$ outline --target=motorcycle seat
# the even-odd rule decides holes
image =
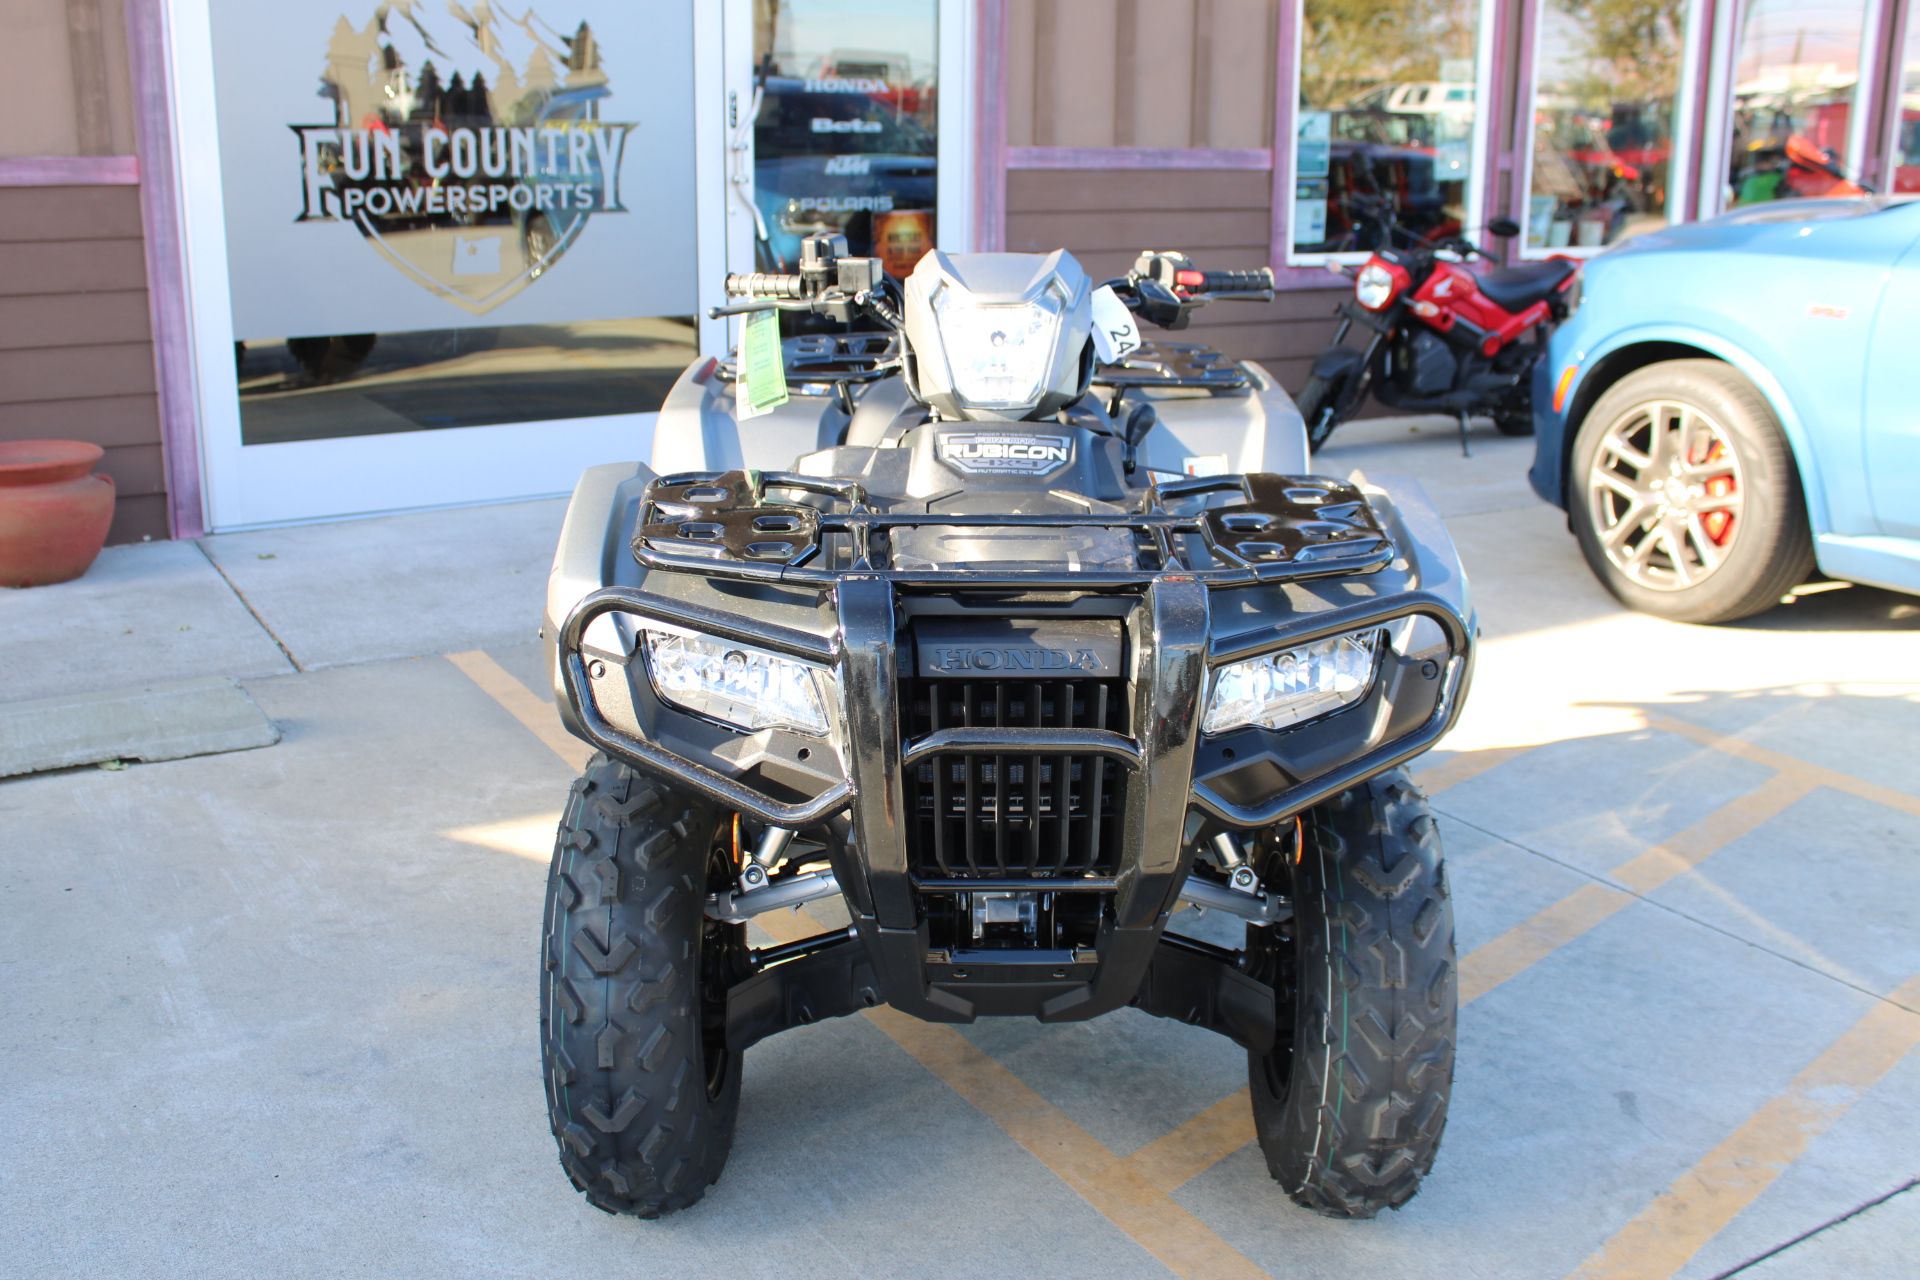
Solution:
[[[1477,283],[1482,294],[1509,312],[1517,312],[1548,297],[1578,270],[1578,264],[1564,259],[1553,259],[1491,270],[1477,277]]]

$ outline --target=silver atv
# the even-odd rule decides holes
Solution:
[[[651,460],[592,468],[573,495],[553,570],[544,629],[562,719],[599,752],[574,786],[557,838],[544,921],[541,1032],[550,1116],[565,1171],[596,1207],[650,1218],[693,1204],[720,1175],[732,1142],[744,1049],[784,1029],[884,1004],[934,1022],[1018,1015],[1059,1023],[1131,1007],[1227,1035],[1248,1051],[1255,1128],[1274,1177],[1302,1205],[1364,1218],[1410,1199],[1435,1158],[1451,1090],[1456,999],[1453,919],[1433,817],[1401,766],[1436,743],[1458,715],[1469,681],[1475,620],[1448,535],[1419,492],[1309,474],[1302,418],[1267,371],[1196,345],[1141,338],[1142,323],[1175,332],[1208,300],[1272,297],[1271,272],[1203,272],[1178,253],[1144,253],[1126,277],[1095,286],[1070,254],[929,254],[902,285],[823,235],[807,241],[798,273],[729,278],[748,330],[738,361],[699,361],[680,377],[659,418]],[[795,311],[812,330],[779,340],[764,327]],[[755,918],[781,925],[767,946],[748,931]],[[1244,937],[1203,937],[1226,918]]]

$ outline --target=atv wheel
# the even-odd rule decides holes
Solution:
[[[1681,622],[1716,623],[1736,620],[1769,608],[1812,573],[1814,561],[1804,502],[1789,447],[1767,402],[1742,376],[1717,360],[1689,360],[1658,363],[1629,374],[1607,390],[1587,414],[1574,446],[1568,497],[1570,522],[1593,573],[1628,607]]]
[[[590,1202],[603,1210],[653,1218],[694,1204],[720,1175],[730,1150],[739,1100],[741,1055],[725,1048],[725,991],[744,954],[744,929],[704,919],[704,898],[710,879],[728,872],[711,840],[713,814],[601,754],[575,783],[558,831],[546,898],[541,996],[542,1051],[551,1126],[565,1171]]]
[[[1316,375],[1309,378],[1297,399],[1297,406],[1306,426],[1309,451],[1316,452],[1324,445],[1339,424],[1339,387]]]
[[[1398,769],[1336,796],[1305,817],[1297,863],[1267,879],[1284,892],[1290,871],[1295,915],[1287,928],[1249,929],[1248,945],[1259,971],[1279,992],[1278,1041],[1271,1052],[1250,1054],[1251,1093],[1257,1135],[1272,1175],[1296,1202],[1329,1216],[1370,1219],[1383,1207],[1398,1208],[1411,1198],[1433,1163],[1447,1115],[1453,1071],[1457,992],[1453,920],[1437,832],[1422,795]]]

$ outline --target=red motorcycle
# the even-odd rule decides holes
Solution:
[[[1467,451],[1467,419],[1489,415],[1502,435],[1531,435],[1530,379],[1553,328],[1570,314],[1577,298],[1580,263],[1563,257],[1473,272],[1463,262],[1484,253],[1461,236],[1425,240],[1400,230],[1390,199],[1357,193],[1348,198],[1363,247],[1372,248],[1372,256],[1356,269],[1343,265],[1332,268],[1352,278],[1355,292],[1337,308],[1341,319],[1332,343],[1317,359],[1297,402],[1307,426],[1310,448],[1319,449],[1337,426],[1355,414],[1370,393],[1385,405],[1408,412],[1447,413],[1459,420],[1463,453]],[[1519,233],[1512,220],[1494,219],[1488,232],[1504,238]],[[1357,329],[1366,336],[1364,346],[1349,346],[1346,339]]]

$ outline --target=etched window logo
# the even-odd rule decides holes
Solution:
[[[335,105],[332,123],[290,125],[298,143],[303,197],[297,221],[349,221],[391,264],[424,288],[476,314],[494,309],[550,270],[597,214],[624,213],[619,179],[633,123],[601,118],[610,85],[598,42],[584,21],[567,36],[529,11],[517,17],[487,6],[435,13],[423,5],[380,4],[361,27],[341,16],[328,44],[320,94]]]

